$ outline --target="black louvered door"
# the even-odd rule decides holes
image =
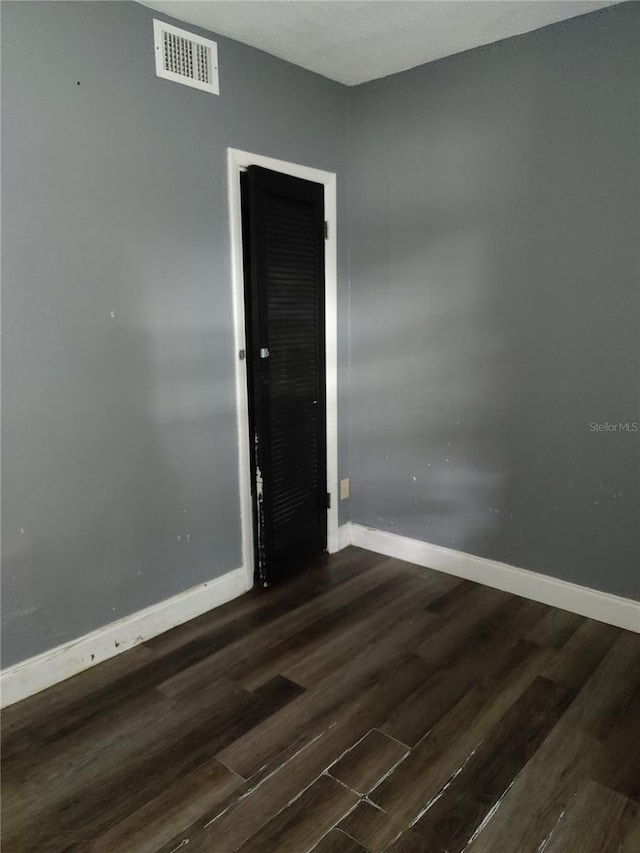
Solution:
[[[324,276],[324,191],[322,185],[252,166],[242,176],[245,293],[250,421],[249,426],[252,445],[252,480],[257,582],[265,586],[304,568],[309,559],[327,548]]]

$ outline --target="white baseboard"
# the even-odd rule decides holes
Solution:
[[[168,599],[6,669],[0,673],[0,707],[5,707],[51,686],[196,617],[237,597],[252,588],[245,569],[239,568],[220,577],[199,585]],[[380,530],[349,522],[338,528],[338,550],[352,545],[499,589],[625,629],[640,633],[640,602],[620,597],[505,564]]]
[[[238,568],[220,577],[191,588],[168,599],[116,621],[76,639],[21,662],[0,672],[0,707],[5,707],[81,672],[229,601],[252,588],[244,568]]]
[[[620,597],[491,560],[350,522],[349,527],[350,544],[385,555],[476,582],[625,629],[640,633],[640,602]]]

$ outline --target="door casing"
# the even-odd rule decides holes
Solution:
[[[336,174],[228,147],[227,156],[232,272],[235,353],[235,370],[240,502],[243,566],[246,573],[248,589],[254,584],[253,516],[250,473],[249,407],[247,379],[243,255],[240,173],[252,165],[322,184],[324,188],[325,219],[328,225],[328,236],[325,240],[325,328],[327,489],[330,496],[330,506],[327,510],[327,549],[330,554],[339,550],[338,515],[337,375],[337,251],[336,228],[337,221]]]

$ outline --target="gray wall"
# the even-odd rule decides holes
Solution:
[[[352,520],[629,597],[640,597],[640,503],[638,469],[638,433],[590,432],[590,422],[639,421],[640,4],[626,4],[437,62],[352,90],[351,207],[351,510]]]
[[[346,235],[345,171],[349,93],[344,87],[234,42],[218,38],[222,95],[216,97],[154,77],[152,11],[135,3],[2,3],[3,472],[2,663],[5,667],[241,565],[226,165],[226,147],[230,146],[338,172],[340,231]],[[340,362],[346,365],[346,243],[339,244]],[[346,456],[344,373],[341,369],[341,463]]]
[[[350,90],[224,38],[219,38],[222,95],[217,98],[154,77],[150,10],[133,3],[4,3],[2,7],[3,560],[2,565],[3,667],[30,656],[241,565],[225,148],[231,146],[339,172],[339,337],[340,475],[352,477],[352,500],[341,505],[342,520],[353,520],[629,596],[639,595],[638,434],[589,431],[590,422],[640,421],[638,349],[639,207],[639,6],[627,4]],[[353,293],[347,292],[349,243]]]

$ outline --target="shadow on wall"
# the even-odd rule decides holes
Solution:
[[[640,548],[637,432],[593,432],[593,422],[640,421],[637,390],[640,386],[637,357],[639,248],[626,221],[638,223],[638,181],[630,178],[637,129],[614,139],[620,105],[616,105],[609,125],[600,122],[612,109],[606,86],[587,88],[578,59],[567,83],[565,71],[525,50],[511,79],[485,56],[478,68],[462,73],[464,56],[404,75],[364,94],[356,119],[366,140],[376,139],[375,150],[355,147],[353,178],[351,430],[352,521],[632,597],[640,597]],[[383,128],[375,123],[383,103],[391,109]],[[606,80],[603,69],[594,68],[593,75]]]
[[[504,247],[522,245],[523,224],[515,204],[523,178],[514,147],[500,153],[499,175],[496,170],[492,116],[471,138],[457,119],[452,125],[434,116],[420,150],[408,149],[400,114],[383,144],[385,165],[378,163],[378,174],[394,176],[385,188],[384,227],[379,220],[380,205],[365,203],[360,235],[379,234],[379,240],[364,240],[356,259],[352,384],[354,484],[362,490],[358,507],[365,523],[460,550],[482,553],[494,551],[503,534],[510,464],[509,436],[512,426],[514,324],[506,319],[515,306],[519,259]],[[370,417],[357,423],[357,414],[371,406]]]
[[[361,327],[371,329],[371,350],[353,365],[353,410],[374,401],[370,418],[354,436],[354,456],[363,462],[359,477],[354,473],[354,483],[371,502],[366,522],[411,536],[462,550],[487,549],[501,534],[500,510],[507,487],[509,464],[507,443],[511,366],[508,356],[508,342],[495,326],[491,296],[476,283],[486,265],[481,235],[471,229],[445,241],[438,235],[436,247],[424,243],[415,251],[416,264],[430,270],[427,280],[409,282],[394,277],[384,295],[368,299]],[[469,334],[469,328],[484,328],[484,335]]]

